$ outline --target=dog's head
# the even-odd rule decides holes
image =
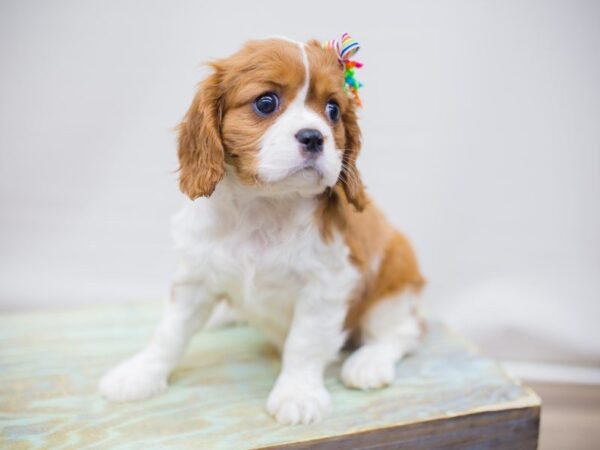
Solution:
[[[234,177],[244,188],[253,189],[260,195],[275,196],[294,192],[304,195],[317,195],[339,183],[343,188],[349,201],[359,210],[363,208],[365,200],[362,182],[356,167],[356,160],[360,147],[360,132],[357,122],[354,102],[344,91],[344,72],[333,51],[325,49],[316,41],[303,44],[284,39],[276,38],[249,42],[233,56],[210,63],[213,72],[202,83],[179,129],[180,189],[192,199],[202,196],[210,196],[217,184],[225,175]]]

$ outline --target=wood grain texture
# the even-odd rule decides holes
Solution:
[[[399,364],[395,383],[387,389],[365,392],[345,388],[338,379],[339,361],[328,368],[326,383],[333,396],[334,412],[318,425],[287,427],[277,424],[264,410],[265,401],[279,369],[278,357],[260,333],[246,326],[209,331],[199,334],[171,379],[171,386],[165,394],[144,402],[112,405],[96,395],[96,384],[102,373],[123,358],[138,350],[149,336],[160,314],[157,305],[128,305],[113,307],[92,307],[65,311],[7,314],[0,317],[0,448],[109,449],[238,449],[271,447],[294,448],[374,448],[430,448],[445,442],[460,448],[502,448],[501,435],[523,445],[510,448],[535,448],[540,401],[534,393],[508,377],[494,361],[481,355],[460,337],[433,323],[420,349]]]

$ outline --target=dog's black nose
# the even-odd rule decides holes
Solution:
[[[299,143],[303,146],[306,151],[313,153],[320,153],[323,149],[323,136],[321,132],[315,129],[309,129],[305,128],[300,130],[296,133],[295,137]]]

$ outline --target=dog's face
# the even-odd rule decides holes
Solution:
[[[363,188],[355,163],[360,147],[360,132],[357,124],[354,104],[344,91],[344,72],[333,52],[322,48],[318,42],[312,41],[305,45],[283,39],[268,39],[249,42],[238,52],[230,57],[212,63],[213,73],[200,85],[199,90],[179,129],[180,184],[182,191],[194,199],[200,196],[209,196],[224,175],[234,176],[244,188],[251,189],[259,195],[274,196],[294,192],[304,195],[316,195],[339,183],[344,187],[347,198],[360,210],[364,202]]]

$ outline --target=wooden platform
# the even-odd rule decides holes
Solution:
[[[96,382],[104,371],[142,346],[160,315],[160,305],[127,305],[115,307],[91,307],[69,311],[5,314],[0,317],[0,448],[103,449],[236,449],[259,448],[313,449],[490,448],[532,449],[537,447],[540,400],[531,390],[510,379],[494,361],[481,355],[460,337],[435,324],[431,324],[429,333],[419,351],[399,364],[395,385],[383,390],[367,392],[346,389],[338,380],[339,362],[328,370],[327,383],[334,401],[334,413],[317,425],[287,427],[277,424],[264,410],[265,401],[279,369],[278,357],[259,333],[245,326],[209,331],[196,337],[190,350],[172,377],[170,389],[159,397],[140,403],[110,404],[96,394]]]

